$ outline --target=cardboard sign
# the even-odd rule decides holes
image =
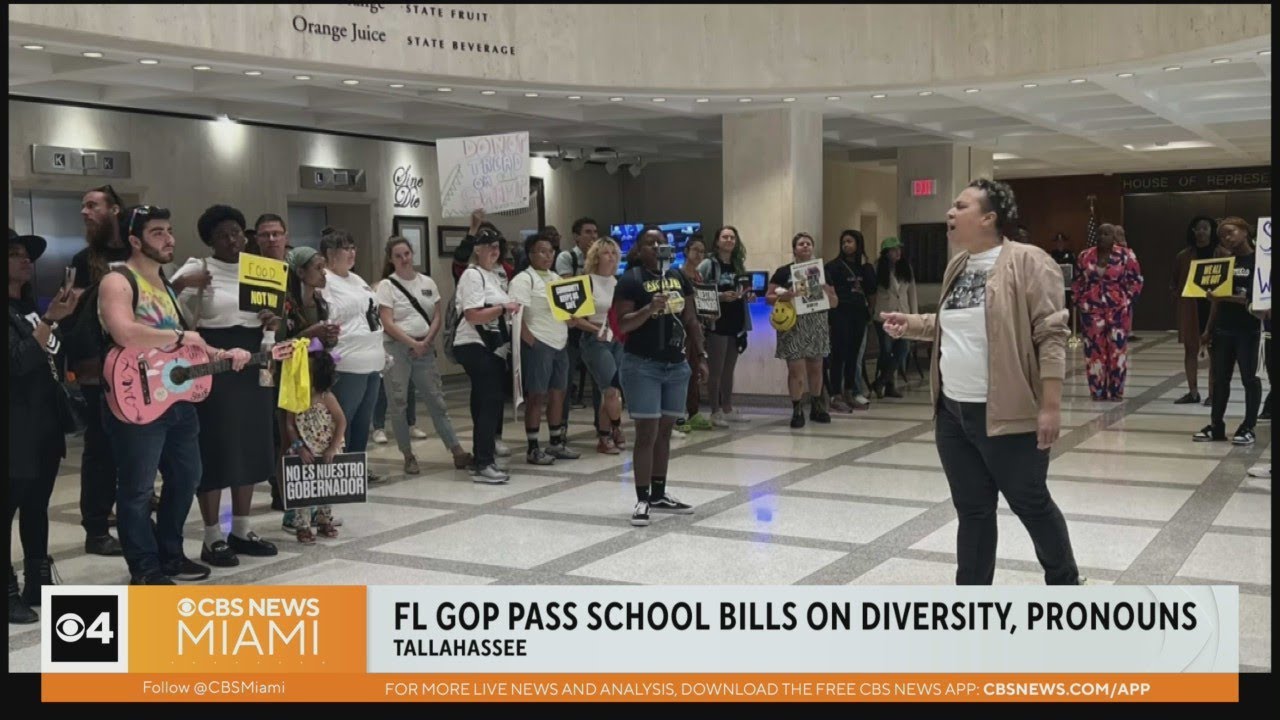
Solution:
[[[572,318],[585,318],[595,314],[594,298],[589,274],[557,280],[547,285],[547,295],[555,318],[560,321],[567,321]]]
[[[333,463],[322,463],[318,455],[316,463],[304,463],[301,457],[294,455],[284,456],[282,469],[284,505],[287,510],[325,505],[364,503],[367,498],[368,464],[366,453],[343,453],[335,456]]]
[[[830,310],[830,303],[824,290],[825,284],[825,273],[821,260],[813,260],[791,265],[791,288],[795,295],[793,302],[797,315],[802,315]]]
[[[719,293],[715,285],[694,284],[694,294],[696,311],[700,317],[715,319],[719,317],[720,313]]]
[[[523,393],[523,380],[521,350],[523,345],[522,336],[522,329],[524,309],[522,305],[513,315],[511,323],[512,341],[511,345],[512,351],[513,406],[513,419],[517,421],[522,420],[521,408],[525,401]]]
[[[1271,249],[1272,245],[1270,217],[1261,217],[1258,222],[1258,232],[1256,248],[1256,263],[1255,267],[1252,310],[1258,311],[1271,309]]]
[[[490,215],[503,211],[528,208],[530,187],[529,172],[529,132],[458,138],[439,139],[436,146],[441,193],[442,211],[445,217],[460,218],[469,216],[475,209],[482,208]]]
[[[1231,297],[1233,289],[1234,257],[1226,257],[1192,261],[1190,272],[1182,296],[1190,298]]]
[[[270,311],[278,316],[283,316],[283,306],[288,280],[288,265],[283,262],[244,252],[240,254],[238,270],[239,280],[239,309],[248,312]]]

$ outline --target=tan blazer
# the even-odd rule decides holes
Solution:
[[[1045,251],[1033,245],[1012,242],[1004,238],[1002,251],[987,281],[985,292],[986,327],[988,338],[988,363],[987,430],[989,437],[1037,431],[1043,380],[1065,378],[1066,342],[1069,336],[1068,313],[1064,308],[1064,287],[1061,269]],[[931,360],[931,394],[935,412],[943,380],[940,376],[939,361],[941,330],[935,314],[909,316],[905,337],[916,340],[932,341]],[[959,253],[950,262],[944,274],[941,298],[945,298],[967,264],[967,253]]]

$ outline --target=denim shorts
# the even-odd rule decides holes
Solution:
[[[542,394],[552,390],[565,390],[568,385],[568,356],[567,347],[557,350],[535,338],[533,346],[521,345],[521,365],[525,394]]]
[[[657,419],[661,417],[679,418],[685,415],[688,384],[691,377],[691,370],[688,362],[667,363],[645,358],[629,353],[624,353],[620,373],[620,378],[630,417],[634,420]]]
[[[623,347],[621,343],[615,342],[603,342],[594,335],[584,332],[581,337],[580,348],[580,354],[583,362],[592,376],[598,388],[620,388],[619,371],[623,354]]]

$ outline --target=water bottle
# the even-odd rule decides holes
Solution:
[[[274,387],[275,383],[273,370],[274,362],[268,354],[275,343],[275,332],[271,330],[264,330],[262,343],[260,348],[263,353],[268,353],[267,358],[263,360],[259,370],[259,385],[262,387]]]

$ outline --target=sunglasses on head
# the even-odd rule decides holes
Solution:
[[[141,222],[145,223],[158,208],[148,205],[141,205],[134,208],[131,213],[128,225],[129,235],[136,235],[135,231],[137,221],[141,218]]]

